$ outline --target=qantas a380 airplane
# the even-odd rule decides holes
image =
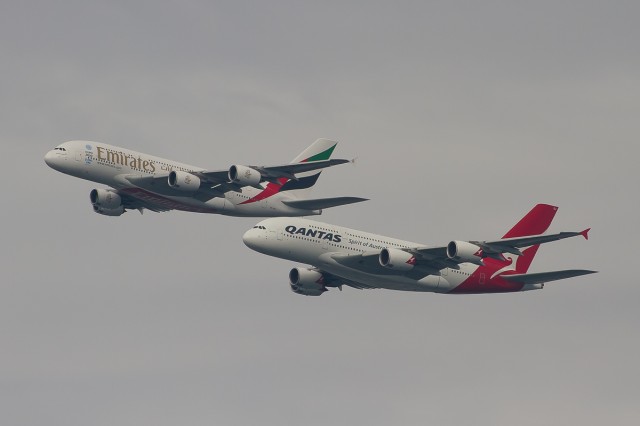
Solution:
[[[330,287],[341,287],[345,285],[360,289],[381,288],[396,290],[457,294],[513,292],[542,289],[546,282],[595,273],[589,270],[567,270],[537,273],[527,273],[540,244],[581,235],[587,240],[589,229],[579,232],[564,232],[548,235],[539,235],[547,230],[557,211],[557,207],[539,203],[498,241],[452,241],[445,246],[432,247],[300,218],[273,218],[262,221],[244,234],[243,241],[250,248],[261,253],[293,261],[314,265],[311,269],[294,268],[289,272],[290,287],[295,293],[318,297]]]
[[[160,211],[177,210],[238,216],[268,217],[273,216],[304,216],[321,214],[322,209],[367,200],[359,197],[342,197],[315,199],[303,198],[318,179],[322,169],[350,161],[342,159],[329,159],[338,142],[325,139],[319,139],[288,164],[273,166],[253,166],[233,165],[227,170],[210,171],[200,168],[101,143],[84,141],[72,141],[63,143],[47,153],[45,157],[46,164],[56,170],[73,176],[107,185],[115,189],[93,189],[89,194],[95,213],[111,216],[119,216],[130,209]]]

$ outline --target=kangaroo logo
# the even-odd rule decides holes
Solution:
[[[491,279],[492,279],[502,273],[508,271],[515,271],[515,265],[512,256],[508,256],[507,258],[506,256],[506,261],[508,262],[504,267],[496,271],[490,278]]]

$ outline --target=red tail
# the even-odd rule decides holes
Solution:
[[[543,204],[538,204],[530,211],[512,228],[502,238],[512,238],[543,234],[550,225],[559,207]],[[526,273],[534,258],[540,245],[535,245],[523,250],[523,255],[517,258],[515,268],[517,273]]]
[[[528,213],[509,231],[501,238],[510,238],[537,235],[544,233],[550,225],[558,209],[558,207],[545,204],[538,204]]]

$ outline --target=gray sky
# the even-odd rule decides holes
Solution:
[[[554,1],[550,2],[222,2],[10,1],[0,2],[0,138],[4,152],[1,175],[5,186],[0,291],[0,421],[15,425],[266,425],[583,424],[637,424],[639,417],[639,286],[632,259],[638,237],[638,146],[640,99],[640,6],[635,2]],[[237,163],[279,163],[289,160],[319,136],[338,139],[338,157],[359,157],[356,166],[340,166],[324,173],[314,196],[354,195],[373,198],[368,203],[328,210],[320,220],[431,244],[441,244],[453,239],[496,239],[539,201],[561,206],[550,232],[594,227],[589,241],[574,239],[550,244],[540,251],[532,271],[589,267],[601,273],[548,285],[543,291],[504,295],[451,296],[383,291],[333,290],[316,299],[291,293],[286,276],[293,263],[260,255],[243,246],[240,235],[258,220],[174,212],[109,218],[92,213],[87,194],[96,184],[59,174],[43,164],[44,153],[62,141],[88,138],[214,169]]]

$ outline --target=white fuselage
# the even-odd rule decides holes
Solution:
[[[194,197],[187,193],[181,196],[163,194],[136,186],[127,178],[146,177],[165,177],[172,171],[181,171],[189,173],[206,171],[202,168],[181,163],[107,144],[84,141],[70,141],[60,145],[46,154],[45,161],[52,168],[66,174],[106,185],[142,200],[170,209],[204,213],[214,213],[235,216],[267,217],[272,216],[295,216],[320,214],[320,210],[302,210],[285,205],[281,201],[292,199],[287,193],[277,193],[270,196],[258,196],[264,191],[251,187],[244,187],[240,192],[227,191],[221,196],[202,200]]]
[[[244,234],[243,241],[249,248],[264,254],[293,261],[312,265],[338,277],[367,286],[397,290],[447,293],[474,275],[479,266],[468,263],[461,264],[458,270],[446,268],[440,271],[440,275],[405,274],[390,270],[381,267],[376,273],[366,273],[343,265],[332,258],[335,253],[350,255],[379,252],[385,248],[405,248],[422,246],[422,244],[401,240],[302,218],[273,218],[264,220]]]

